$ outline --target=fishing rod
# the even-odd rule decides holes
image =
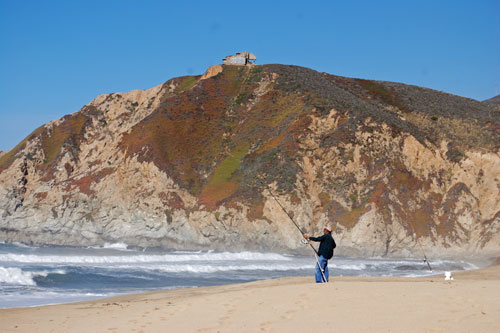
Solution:
[[[411,221],[409,220],[408,219],[409,225],[410,225],[413,232],[415,236],[416,241],[419,246],[424,258],[424,261],[427,265],[430,272],[432,272],[432,269],[430,264],[427,258],[424,250],[417,236],[416,230],[415,229]]]
[[[290,219],[292,222],[302,235],[304,237],[305,235],[303,231],[301,230],[299,226],[290,214],[286,210],[282,205],[280,202],[274,195],[271,191],[269,187],[265,184],[266,188],[270,194],[280,207],[286,214]],[[327,282],[326,278],[324,274],[324,271],[319,262],[319,258],[318,257],[319,255],[315,247],[308,241],[306,243],[312,248],[315,254],[316,261],[321,273],[322,278],[323,282]]]

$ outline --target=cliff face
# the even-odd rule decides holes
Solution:
[[[149,90],[99,96],[79,111],[40,127],[13,149],[0,156],[0,240],[65,245],[85,245],[119,242],[146,247],[157,246],[180,249],[210,248],[232,250],[300,250],[298,233],[266,189],[268,185],[307,233],[320,234],[324,224],[333,223],[339,254],[359,255],[419,256],[417,238],[429,254],[443,256],[466,254],[488,255],[500,253],[500,107],[418,87],[394,83],[338,77],[295,66],[267,65],[247,67],[228,66],[211,68],[205,75],[176,78]]]

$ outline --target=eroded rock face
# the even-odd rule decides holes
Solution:
[[[158,246],[163,248],[286,251],[307,251],[299,246],[300,235],[269,193],[268,187],[307,233],[320,234],[324,224],[333,223],[339,254],[355,255],[420,256],[417,239],[430,256],[493,255],[500,251],[500,107],[422,88],[393,83],[361,80],[333,76],[294,66],[266,65],[247,68],[228,66],[213,68],[204,75],[176,78],[149,90],[99,96],[79,111],[40,127],[14,149],[0,155],[0,240],[63,245],[90,245],[119,242],[145,247]]]

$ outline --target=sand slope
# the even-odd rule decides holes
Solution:
[[[165,291],[131,295],[87,302],[40,307],[0,310],[0,332],[220,332],[302,332],[306,331],[325,332],[473,332],[500,332],[500,265],[485,269],[454,274],[455,281],[444,281],[444,277],[418,278],[374,278],[352,277],[334,278],[330,284],[318,285],[312,283],[312,278],[288,278],[255,282],[236,285]]]

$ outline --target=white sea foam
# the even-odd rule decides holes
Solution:
[[[204,252],[200,250],[198,251],[187,251],[181,250],[177,250],[172,252],[175,254],[199,254]],[[213,251],[211,250],[206,253],[212,253]]]
[[[152,255],[134,255],[112,256],[93,256],[89,255],[83,256],[35,255],[31,254],[0,254],[0,262],[33,263],[44,263],[99,264],[130,263],[149,263],[197,261],[228,261],[232,260],[245,261],[259,261],[263,260],[282,261],[290,261],[291,259],[283,255],[270,253],[259,253],[249,252],[231,253],[225,252],[223,253],[178,254]]]
[[[31,246],[21,243],[17,242],[13,242],[12,244],[18,247],[25,248],[31,248]]]
[[[92,246],[88,246],[87,249],[111,249],[116,250],[131,251],[129,250],[128,249],[128,245],[124,243],[104,243],[104,245]]]
[[[32,286],[36,285],[35,281],[32,278],[33,276],[31,272],[24,272],[18,268],[6,268],[0,266],[0,283]]]
[[[44,277],[51,273],[58,274],[63,274],[67,273],[63,270],[47,271],[24,271],[19,268],[15,267],[4,267],[0,266],[0,283],[18,285],[35,286],[36,282],[32,279],[37,276],[42,276]]]
[[[84,293],[66,291],[62,292],[57,292],[37,289],[28,294],[11,293],[9,294],[2,294],[0,298],[0,309],[4,308],[25,307],[31,307],[35,306],[59,304],[68,302],[72,302],[96,299],[97,298],[118,296],[125,293],[116,293],[112,292],[108,293],[102,293],[82,292]]]
[[[332,263],[328,265],[333,268],[336,268],[344,270],[362,270],[366,269],[366,265],[362,263],[358,264],[344,264],[340,263],[336,264],[337,263]]]
[[[314,263],[305,265],[289,264],[290,265],[282,264],[270,264],[240,265],[193,265],[185,264],[163,265],[148,266],[142,265],[118,265],[113,268],[128,270],[131,269],[138,269],[146,271],[150,270],[155,271],[173,273],[181,273],[185,272],[194,273],[210,273],[234,271],[279,271],[302,270],[307,269],[311,270],[314,269]]]
[[[128,246],[127,244],[123,243],[105,243],[103,246],[103,248],[108,249],[125,250],[127,250]]]

